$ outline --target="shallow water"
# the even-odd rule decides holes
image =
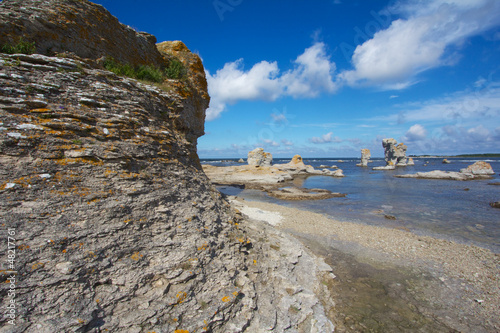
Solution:
[[[448,239],[467,244],[473,244],[487,248],[500,254],[500,209],[491,208],[488,203],[500,200],[500,186],[487,184],[499,181],[500,158],[448,158],[451,164],[442,164],[442,158],[415,158],[415,166],[404,167],[391,171],[373,171],[372,167],[385,165],[383,159],[375,159],[367,168],[357,167],[358,159],[343,159],[343,163],[335,159],[304,159],[304,162],[317,168],[321,165],[336,165],[343,170],[346,177],[342,178],[315,176],[294,180],[295,184],[307,188],[321,188],[336,192],[346,193],[347,197],[313,201],[284,201],[272,198],[259,191],[225,187],[219,189],[226,194],[237,195],[248,200],[261,200],[313,211],[328,215],[337,220],[398,228],[422,234]],[[497,173],[492,179],[465,181],[409,179],[392,177],[397,174],[411,173],[436,170],[458,171],[479,160],[488,161]],[[238,164],[234,161],[211,161],[210,164],[224,166]],[[274,163],[286,163],[290,160],[275,160]]]

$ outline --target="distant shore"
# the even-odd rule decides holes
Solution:
[[[500,255],[479,247],[466,245],[427,236],[420,236],[407,231],[347,222],[339,222],[320,214],[263,202],[240,200],[233,203],[236,207],[244,207],[260,213],[252,217],[265,220],[266,216],[270,219],[269,223],[278,228],[297,236],[314,250],[317,254],[325,256],[331,251],[355,257],[356,261],[376,267],[403,267],[421,272],[422,276],[434,277],[424,283],[428,287],[411,290],[425,299],[420,302],[432,304],[427,308],[419,303],[415,306],[420,314],[428,312],[429,317],[436,316],[438,324],[464,332],[489,332],[500,331],[500,321],[498,317],[498,304],[500,304]],[[344,310],[340,307],[336,323],[340,331],[351,332],[357,328],[349,329],[348,318],[356,318],[355,314],[340,314]],[[336,275],[345,270],[330,263]],[[437,313],[433,306],[442,310],[442,314]],[[407,297],[407,293],[404,289],[402,297]],[[441,298],[434,298],[439,294],[443,294]]]

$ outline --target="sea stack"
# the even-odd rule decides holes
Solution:
[[[371,156],[371,153],[369,149],[362,149],[361,152],[361,162],[356,166],[366,167],[368,166],[368,162]]]
[[[256,148],[248,153],[248,157],[247,159],[248,165],[259,166],[271,166],[272,164],[273,158],[271,153],[264,152],[264,148]]]
[[[396,140],[392,138],[383,139],[382,144],[384,148],[385,152],[385,160],[387,166],[406,166],[407,159],[406,156],[407,146],[402,143],[398,144]]]

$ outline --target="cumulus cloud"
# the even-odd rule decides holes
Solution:
[[[293,142],[286,139],[282,139],[281,142],[284,146],[293,146],[294,144]]]
[[[321,136],[322,137],[314,137],[310,139],[310,142],[316,144],[335,143],[339,143],[343,141],[342,139],[337,136],[333,137],[333,132],[330,132],[326,134]]]
[[[316,97],[322,92],[334,92],[336,88],[333,75],[336,68],[335,63],[331,62],[326,52],[326,48],[325,44],[321,42],[317,42],[312,46],[305,50],[306,51],[295,60],[296,67],[283,75],[280,80],[284,89],[286,94],[296,98],[301,97]]]
[[[427,131],[426,130],[423,126],[419,124],[414,124],[416,125],[411,126],[407,132],[406,133],[404,141],[417,141],[425,139],[427,135]]]
[[[294,68],[287,71],[280,75],[280,71],[277,62],[262,61],[254,65],[248,70],[244,69],[243,58],[226,64],[212,75],[207,69],[206,74],[209,93],[211,97],[210,107],[207,111],[207,120],[215,119],[230,105],[242,100],[258,100],[273,101],[282,96],[291,96],[295,98],[309,98],[318,96],[322,92],[330,93],[335,91],[336,85],[334,81],[335,63],[331,62],[326,50],[326,44],[317,41],[294,60]]]
[[[500,24],[500,1],[494,0],[443,0],[421,1],[415,0],[390,8],[393,13],[401,15],[403,17],[393,21],[387,29],[381,30],[374,34],[372,38],[357,46],[352,57],[353,70],[345,71],[338,75],[345,83],[351,85],[376,85],[391,89],[403,89],[416,82],[415,75],[429,69],[448,64],[454,60],[448,56],[446,51],[454,46],[458,46],[467,38],[485,31],[494,26]]]

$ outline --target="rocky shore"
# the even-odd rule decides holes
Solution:
[[[496,332],[500,330],[500,321],[497,315],[500,302],[500,257],[486,249],[431,237],[417,235],[406,231],[347,222],[339,222],[320,214],[263,202],[236,200],[232,204],[264,220],[268,215],[276,227],[298,237],[318,255],[324,256],[337,276],[328,287],[335,303],[331,316],[338,332],[381,331],[389,332],[412,331],[435,332],[439,331],[478,332]]]

